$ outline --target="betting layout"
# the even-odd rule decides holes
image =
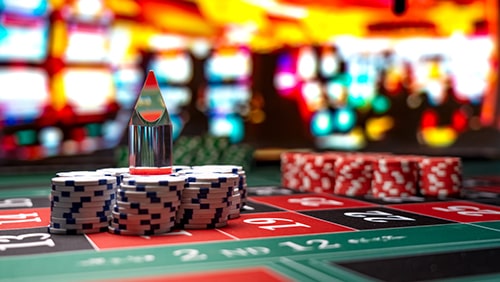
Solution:
[[[2,223],[0,227],[1,264],[12,266],[12,271],[5,272],[8,278],[19,277],[31,278],[35,275],[43,281],[54,277],[54,272],[72,279],[85,272],[86,279],[95,279],[133,277],[151,278],[182,277],[189,281],[207,273],[214,279],[244,273],[267,278],[271,281],[308,280],[312,281],[327,277],[342,279],[365,277],[387,280],[383,270],[398,264],[398,259],[417,263],[425,263],[431,254],[443,260],[434,262],[442,271],[437,274],[427,270],[418,275],[423,279],[450,278],[471,275],[492,275],[499,272],[494,263],[500,253],[500,196],[498,183],[479,186],[477,180],[474,187],[465,187],[467,199],[428,199],[410,198],[398,203],[393,203],[371,197],[349,197],[324,193],[304,192],[278,187],[248,187],[248,197],[239,217],[229,220],[227,226],[211,229],[175,229],[168,233],[151,236],[121,236],[106,232],[71,236],[47,233],[47,226],[50,221],[50,202],[47,198],[4,199],[0,202]],[[482,263],[481,272],[468,268],[457,274],[455,265],[448,270],[450,262],[458,256],[466,258],[463,263]],[[36,267],[29,273],[17,270],[16,263],[41,263],[46,267]],[[113,271],[106,277],[101,271],[114,266],[126,266],[127,270]],[[409,273],[403,266],[393,274],[402,279]],[[476,262],[477,255],[484,257]]]
[[[175,173],[144,176],[131,174],[129,169],[125,168],[90,171],[62,172],[52,179],[50,232],[64,234],[92,233],[109,231],[117,234],[128,235],[152,235],[171,231],[175,224],[190,229],[224,227],[229,219],[238,217],[245,200],[245,173],[241,166],[230,166],[205,165],[192,168],[188,166],[173,166]],[[313,191],[353,197],[366,196],[391,202],[422,197],[459,197],[462,183],[460,158],[451,157],[403,156],[400,155],[367,153],[319,153],[287,152],[282,155],[282,178],[283,186],[302,191]],[[147,166],[147,170],[155,170]]]

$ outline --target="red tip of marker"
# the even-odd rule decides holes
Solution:
[[[172,173],[172,168],[170,167],[130,167],[129,170],[130,174],[135,175],[167,175]]]
[[[146,88],[158,88],[158,85],[155,74],[154,73],[151,69],[148,73],[147,77],[145,81],[144,86]]]

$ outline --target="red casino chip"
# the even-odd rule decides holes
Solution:
[[[373,162],[373,171],[372,192],[375,198],[398,197],[408,197],[417,195],[418,174],[418,161],[413,158],[405,156],[385,156]]]
[[[336,176],[334,194],[346,196],[363,196],[367,194],[371,191],[372,174],[373,166],[372,168],[373,158],[363,154],[347,154],[339,157],[338,158],[335,164],[335,168],[334,172]]]
[[[299,191],[333,193],[333,189],[335,181],[334,168],[335,162],[337,158],[337,154],[327,153],[299,152],[286,152],[281,155],[281,170],[282,176],[281,180],[282,186],[290,188]]]
[[[281,168],[282,176],[281,181],[283,186],[299,191],[331,193],[346,196],[362,196],[372,193],[375,198],[398,197],[411,197],[420,194],[433,197],[454,196],[459,195],[461,186],[461,162],[459,158],[447,157],[430,157],[414,155],[393,155],[385,153],[350,153],[328,152],[322,153],[293,151],[281,154]]]
[[[460,192],[462,180],[462,164],[460,158],[452,157],[425,157],[420,160],[419,165],[420,172],[419,174],[420,180],[419,185],[421,194],[428,197],[456,197],[460,195]]]

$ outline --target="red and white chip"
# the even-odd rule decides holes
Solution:
[[[371,193],[376,198],[412,197],[420,194],[424,196],[435,197],[452,197],[459,196],[462,182],[462,168],[460,158],[448,157],[431,157],[416,155],[394,155],[386,153],[355,153],[327,152],[323,153],[292,151],[281,154],[281,181],[283,186],[299,191],[331,193],[344,196],[364,196]]]
[[[418,162],[412,158],[404,156],[386,156],[381,158],[380,158],[373,162],[373,173],[372,192],[375,198],[400,197],[408,197],[417,195],[418,171]]]
[[[459,196],[462,182],[462,166],[461,159],[456,157],[424,157],[419,163],[420,175],[420,191],[422,195],[429,197],[454,197]]]

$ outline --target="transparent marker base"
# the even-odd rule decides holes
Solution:
[[[130,174],[143,174],[147,175],[160,174],[169,174],[172,169],[172,127],[171,123],[166,125],[151,126],[137,125],[129,125],[129,158]]]

